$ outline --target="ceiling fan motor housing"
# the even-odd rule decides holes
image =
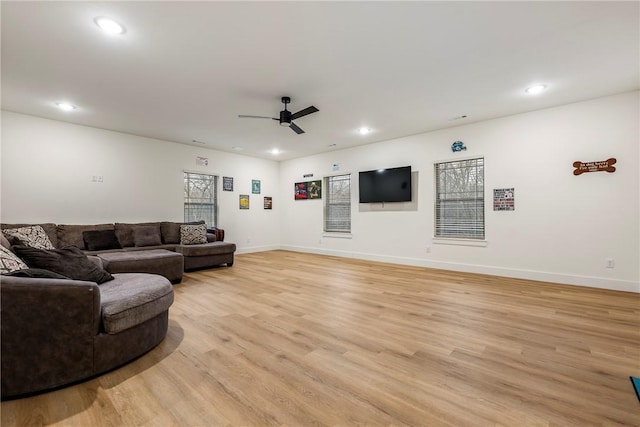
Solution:
[[[280,115],[279,122],[281,126],[284,126],[289,127],[291,124],[291,117],[292,113],[289,111],[285,109],[286,110],[280,111]]]

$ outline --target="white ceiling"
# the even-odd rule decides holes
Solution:
[[[207,147],[248,155],[272,159],[289,159],[632,90],[640,88],[639,2],[18,2],[1,1],[1,59],[2,109],[180,143],[204,142]],[[283,94],[292,97],[291,112],[313,105],[321,111],[294,121],[307,133],[298,135],[274,121],[237,118],[242,114],[278,117]],[[107,36],[92,21],[98,16],[113,17],[127,28],[125,35]],[[548,91],[536,97],[525,94],[524,89],[535,82],[548,85]],[[54,108],[57,101],[71,101],[78,109],[66,113]],[[373,129],[366,137],[356,132],[361,125]],[[277,157],[267,152],[274,147],[283,151]],[[466,119],[452,120],[466,114]]]

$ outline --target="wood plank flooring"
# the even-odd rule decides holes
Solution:
[[[1,426],[320,426],[399,425],[426,426],[640,426],[640,407],[628,375],[640,376],[640,295],[636,294],[402,266],[282,251],[238,255],[234,266],[186,274],[182,284],[176,285],[167,338],[157,348],[129,365],[79,385],[28,398],[1,403]]]

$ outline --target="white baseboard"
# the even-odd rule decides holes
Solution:
[[[583,276],[539,271],[526,270],[492,266],[475,265],[428,260],[416,258],[401,257],[343,251],[286,245],[281,245],[280,249],[293,251],[367,260],[390,263],[447,270],[515,278],[546,282],[589,287],[628,292],[640,293],[640,283],[636,282],[598,277]]]

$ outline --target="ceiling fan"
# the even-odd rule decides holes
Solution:
[[[289,127],[298,134],[306,133],[294,123],[292,121],[312,113],[318,112],[319,111],[316,107],[312,106],[303,109],[295,113],[293,113],[287,110],[287,104],[291,101],[290,97],[284,96],[280,99],[285,105],[284,110],[280,111],[280,115],[279,118],[276,118],[264,116],[246,115],[240,115],[237,117],[244,118],[256,118],[276,120],[281,124],[279,125]]]

